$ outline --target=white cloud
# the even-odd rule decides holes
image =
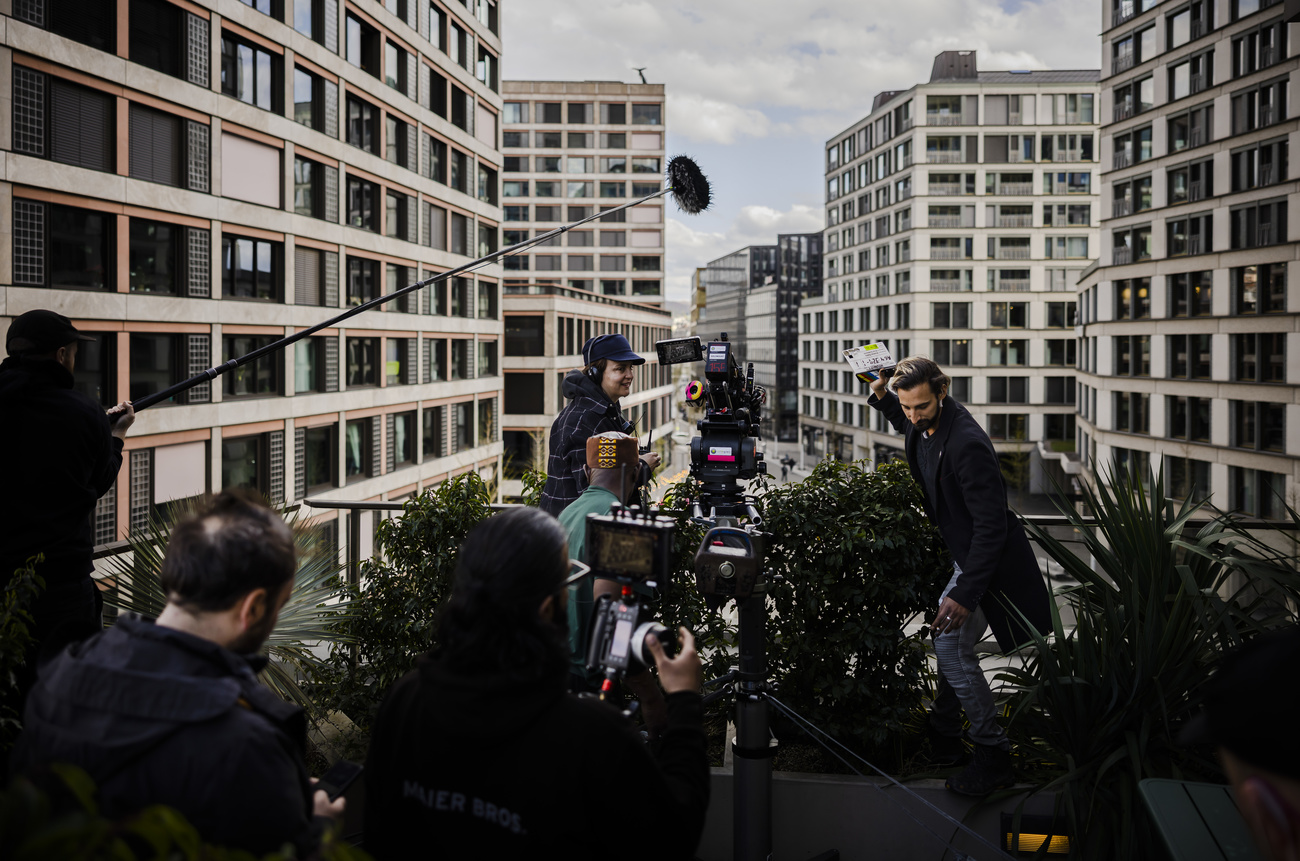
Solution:
[[[675,135],[681,135],[690,141],[704,143],[733,144],[742,136],[763,137],[767,135],[772,124],[761,110],[743,108],[737,105],[712,99],[693,93],[675,94],[669,93],[667,97],[668,104],[666,121]]]

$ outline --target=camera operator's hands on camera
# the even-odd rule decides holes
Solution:
[[[331,801],[327,792],[322,789],[315,789],[313,795],[313,814],[317,816],[341,819],[344,814],[346,802],[345,798],[341,796],[336,801]],[[318,784],[319,780],[313,777],[311,781],[313,788]]]
[[[653,656],[659,674],[660,684],[666,694],[688,691],[702,691],[703,673],[702,664],[695,645],[695,637],[685,626],[679,628],[679,638],[680,650],[675,657],[669,658],[664,651],[663,644],[655,637],[649,635],[646,639],[646,646]]]
[[[640,455],[640,460],[645,463],[651,472],[658,468],[661,463],[661,456],[656,452],[651,451]]]
[[[971,611],[949,597],[945,597],[941,603],[938,613],[931,625],[931,629],[936,635],[960,630],[969,616]]]

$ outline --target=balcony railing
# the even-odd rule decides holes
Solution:
[[[1207,88],[1207,75],[1203,73],[1190,75],[1190,92],[1194,94],[1202,92]]]
[[[1028,260],[1031,256],[1031,249],[1027,247],[999,247],[995,249],[995,259],[1004,260]]]
[[[962,219],[960,215],[930,215],[928,218],[928,226],[931,228],[954,228],[962,226]]]
[[[1016,215],[1000,215],[996,216],[996,227],[1033,227],[1033,215],[1019,214]]]
[[[901,120],[899,134],[910,130],[914,127],[914,121],[912,117],[908,117]]]
[[[1205,184],[1203,180],[1197,180],[1189,183],[1188,190],[1188,201],[1198,201],[1204,199],[1205,195]]]
[[[948,164],[964,163],[965,159],[963,152],[959,152],[927,150],[927,163]]]
[[[1132,249],[1126,246],[1113,248],[1113,265],[1124,265],[1132,262]]]
[[[1135,65],[1135,52],[1131,51],[1127,51],[1114,56],[1112,62],[1112,74],[1117,74],[1127,70]]]
[[[1016,196],[1033,194],[1033,183],[1012,183],[1011,182],[998,184],[996,193],[1002,195],[1007,195]]]
[[[1067,111],[1065,117],[1065,124],[1080,124],[1083,122],[1078,111]]]
[[[1056,162],[1077,162],[1081,161],[1081,151],[1077,150],[1059,150],[1053,153],[1053,160]]]
[[[1278,53],[1277,46],[1271,45],[1261,46],[1258,53],[1258,67],[1262,69],[1275,64],[1278,60]]]
[[[1019,150],[1013,150],[1008,153],[1007,162],[1010,163],[1021,163],[1026,160],[1024,154]]]
[[[1129,118],[1133,116],[1133,106],[1131,102],[1121,102],[1114,105],[1113,112],[1113,120],[1117,122]]]
[[[1276,226],[1272,224],[1260,224],[1257,229],[1257,246],[1264,246],[1271,245],[1276,243]]]
[[[1030,289],[1030,279],[999,279],[996,283],[996,290],[1010,292],[1028,292]]]
[[[1008,125],[1022,125],[1022,114],[1018,111],[1013,111],[1009,113],[1008,120]]]
[[[1131,6],[1127,8],[1122,7],[1113,11],[1112,16],[1112,27],[1119,26],[1134,17],[1136,10]]]
[[[904,249],[899,252],[897,256],[897,263],[907,263],[911,261],[910,249]]]
[[[1204,241],[1202,235],[1192,235],[1187,238],[1187,255],[1198,255],[1204,253]]]
[[[931,279],[929,283],[931,292],[965,292],[970,289],[961,279]]]
[[[929,193],[932,195],[959,195],[963,194],[962,183],[941,183],[931,182],[929,185]]]
[[[898,294],[911,293],[910,285],[910,281],[903,281],[897,285],[896,293]],[[877,294],[880,295],[888,295],[886,294]]]
[[[949,126],[976,125],[973,116],[965,114],[957,114],[933,112],[927,112],[927,125],[936,126]]]
[[[1207,31],[1207,25],[1205,19],[1195,19],[1190,22],[1190,39],[1195,40],[1201,38]]]
[[[1132,157],[1130,152],[1126,150],[1118,150],[1114,153],[1113,164],[1114,169],[1121,169],[1129,167],[1132,163]]]
[[[1126,216],[1132,213],[1132,200],[1125,198],[1114,200],[1112,204],[1112,217],[1118,217]]]
[[[902,159],[901,169],[905,169],[911,167],[913,164],[913,155],[910,153],[906,153]]]
[[[904,219],[896,225],[895,233],[900,233],[912,229],[912,223],[910,219]]]
[[[969,256],[964,249],[958,248],[951,248],[939,247],[930,249],[930,259],[937,260],[958,260],[969,259]]]
[[[1277,182],[1277,170],[1275,165],[1270,164],[1268,165],[1262,165],[1259,170],[1259,185],[1264,186],[1273,184]]]
[[[898,192],[898,201],[900,202],[909,199],[913,196],[912,187],[908,185]]]
[[[1259,127],[1271,125],[1277,121],[1277,110],[1275,105],[1268,104],[1259,106]]]
[[[1206,141],[1206,136],[1205,129],[1201,127],[1194,127],[1190,130],[1189,137],[1189,147],[1195,147],[1203,145]]]

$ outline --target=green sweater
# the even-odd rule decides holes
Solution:
[[[568,533],[569,553],[571,558],[586,562],[585,545],[588,514],[607,515],[618,500],[617,495],[611,491],[593,485],[587,487],[579,497],[566,507],[558,518]],[[571,673],[581,676],[587,676],[585,667],[587,654],[589,629],[594,605],[593,580],[589,576],[577,585],[569,587],[568,614],[571,655]]]

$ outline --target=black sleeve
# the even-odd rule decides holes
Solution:
[[[112,435],[108,416],[96,407],[93,413],[89,416],[87,432],[88,436],[88,449],[91,454],[92,469],[90,479],[96,499],[103,496],[112,485],[119,472],[122,465],[124,441]]]
[[[900,433],[906,434],[907,426],[907,421],[896,396],[893,392],[886,390],[885,397],[877,398],[874,392],[868,397],[868,405],[873,408],[883,413],[892,426]]]
[[[679,692],[667,695],[668,725],[661,737],[656,761],[644,756],[640,758],[645,771],[638,773],[637,760],[629,762],[623,786],[656,787],[643,794],[653,805],[648,821],[656,839],[642,843],[646,858],[693,858],[703,831],[710,795],[710,777],[703,724],[703,705],[701,695],[694,692]]]
[[[1007,537],[1007,509],[1000,464],[992,446],[980,440],[968,440],[966,444],[950,449],[945,455],[953,465],[954,473],[959,484],[962,499],[971,519],[971,542],[964,559],[959,561],[962,572],[948,596],[971,611],[976,608],[989,586],[1000,563]]]

